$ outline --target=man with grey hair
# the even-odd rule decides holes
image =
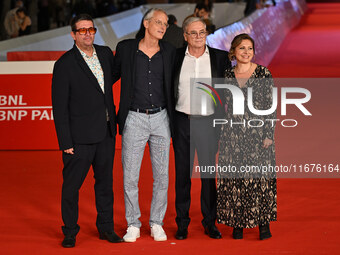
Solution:
[[[201,98],[201,96],[193,96],[191,86],[192,79],[196,80],[195,87],[203,82],[206,86],[202,89],[206,90],[212,86],[212,78],[222,78],[227,67],[231,64],[228,58],[228,52],[212,48],[206,45],[206,35],[207,37],[206,25],[203,20],[197,17],[190,17],[183,22],[184,37],[188,44],[187,47],[177,49],[175,62],[174,79],[174,102],[175,108],[174,121],[174,132],[173,143],[175,155],[176,181],[176,199],[175,203],[177,216],[176,221],[178,228],[175,237],[179,240],[186,239],[188,234],[188,226],[190,222],[189,213],[191,199],[190,195],[191,183],[191,176],[195,152],[197,152],[198,161],[200,166],[215,166],[215,160],[218,144],[219,129],[213,127],[212,121],[218,113],[222,112],[221,108],[215,108],[213,102],[207,98],[206,107],[204,111],[199,103],[194,107],[197,98]],[[216,217],[216,188],[215,175],[208,173],[200,173],[201,183],[201,211],[203,215],[202,223],[206,234],[215,239],[221,238],[221,234],[215,225]]]
[[[125,213],[128,226],[126,235],[122,238],[127,242],[135,242],[140,235],[141,223],[139,219],[141,215],[138,198],[138,187],[140,168],[146,143],[149,144],[153,175],[153,191],[149,223],[151,228],[151,235],[155,241],[166,241],[167,237],[162,227],[167,205],[167,194],[169,177],[168,173],[170,140],[172,132],[172,108],[171,77],[175,53],[175,48],[167,42],[160,42],[168,26],[168,16],[162,9],[150,9],[143,18],[145,34],[141,39],[132,39],[119,42],[116,48],[114,80],[121,78],[121,87],[120,104],[118,114],[119,133],[122,134],[122,160],[124,176],[124,187]]]

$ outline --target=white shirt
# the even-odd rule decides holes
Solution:
[[[190,115],[204,115],[208,116],[214,113],[214,105],[213,101],[208,93],[202,90],[203,88],[211,93],[211,90],[205,86],[198,83],[198,81],[206,84],[211,86],[211,68],[209,51],[207,45],[203,54],[197,58],[189,53],[188,47],[187,47],[181,70],[179,79],[178,92],[178,100],[176,106],[176,110],[184,113]]]

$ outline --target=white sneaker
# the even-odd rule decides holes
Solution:
[[[161,225],[155,224],[154,223],[151,227],[151,237],[153,237],[155,241],[163,241],[167,240],[167,236]]]
[[[127,233],[126,233],[123,238],[125,242],[135,242],[138,237],[139,239],[140,235],[140,228],[130,225],[127,229]]]

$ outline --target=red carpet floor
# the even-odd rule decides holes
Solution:
[[[258,229],[245,230],[244,240],[232,240],[231,235],[232,229],[222,225],[218,225],[224,239],[212,240],[203,233],[199,203],[200,180],[193,179],[191,215],[192,221],[189,228],[189,238],[184,241],[177,241],[174,237],[176,229],[174,203],[174,159],[171,151],[170,170],[169,203],[164,226],[169,240],[165,242],[154,242],[149,233],[148,221],[152,187],[152,175],[150,167],[149,152],[145,153],[141,174],[140,185],[141,219],[142,223],[141,238],[135,243],[112,244],[98,239],[95,226],[95,213],[92,171],[90,172],[80,193],[80,212],[79,223],[81,227],[76,247],[72,249],[65,249],[60,246],[62,238],[61,227],[60,204],[62,176],[61,153],[54,151],[0,151],[1,168],[0,191],[0,254],[167,254],[339,254],[340,244],[338,232],[340,228],[340,179],[309,179],[278,179],[278,221],[271,224],[273,238],[265,241],[258,241]],[[312,4],[299,26],[288,35],[269,67],[275,77],[340,77],[340,53],[338,45],[340,44],[340,4]],[[340,87],[327,93],[314,86],[310,90],[314,96],[308,106],[313,114],[311,118],[302,118],[301,127],[289,130],[279,127],[276,132],[278,162],[283,164],[294,163],[339,163],[339,133],[336,129],[340,123],[337,111],[339,107],[337,96],[340,92]],[[115,215],[115,231],[122,236],[126,228],[124,209],[120,151],[117,150],[114,169]],[[325,108],[330,108],[328,113],[321,112]],[[322,120],[324,125],[316,124]]]

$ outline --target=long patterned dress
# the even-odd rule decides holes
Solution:
[[[227,107],[225,118],[229,123],[222,126],[220,145],[219,158],[218,162],[219,166],[233,166],[238,170],[243,166],[259,166],[275,166],[275,149],[274,136],[275,122],[264,120],[269,119],[276,119],[276,111],[269,115],[261,116],[253,114],[248,108],[247,99],[247,88],[253,87],[253,104],[255,109],[260,110],[266,110],[271,108],[272,104],[273,79],[269,70],[265,67],[258,65],[252,75],[241,89],[245,98],[244,111],[244,115],[233,115],[233,100],[231,92],[225,89],[225,96]],[[218,175],[217,186],[217,222],[233,227],[244,228],[251,228],[277,220],[277,200],[276,177],[275,172],[256,173],[242,172],[237,171],[237,173],[221,172]],[[225,75],[227,81],[233,85],[240,87],[234,75],[234,68],[226,70]],[[264,138],[273,139],[273,144],[266,149],[262,147]],[[250,127],[253,126],[261,126],[261,122],[257,121],[247,122],[253,119],[260,119],[264,123],[262,127]],[[246,125],[230,125],[231,120],[235,123],[241,123],[245,120]]]

